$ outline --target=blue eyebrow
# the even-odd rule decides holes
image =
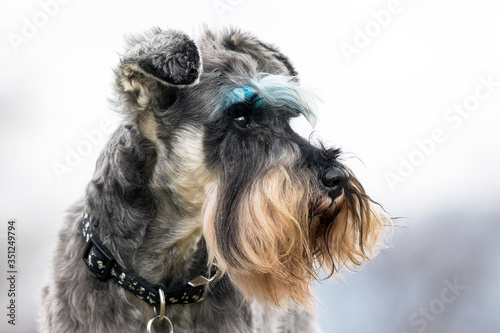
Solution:
[[[226,107],[239,103],[247,102],[252,103],[257,109],[263,105],[268,105],[280,107],[285,107],[297,113],[296,115],[302,114],[314,127],[315,117],[314,113],[315,105],[315,97],[308,91],[299,86],[297,82],[294,81],[292,77],[278,75],[262,74],[258,74],[247,82],[243,87],[237,87],[231,90],[227,96],[225,101]]]

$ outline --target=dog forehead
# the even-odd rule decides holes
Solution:
[[[222,47],[215,50],[201,50],[203,62],[203,69],[202,78],[205,77],[210,80],[212,80],[218,84],[230,83],[237,84],[243,84],[257,74],[257,62],[249,55],[229,50]]]

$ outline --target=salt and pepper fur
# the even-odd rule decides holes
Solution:
[[[153,308],[129,293],[112,281],[102,282],[95,278],[81,259],[85,244],[82,237],[81,222],[84,211],[89,213],[93,229],[122,266],[133,270],[152,283],[170,286],[185,283],[194,277],[200,266],[216,263],[225,275],[211,284],[207,299],[197,304],[168,306],[165,313],[173,323],[175,332],[267,332],[310,333],[321,332],[314,318],[311,285],[318,278],[317,269],[322,268],[332,275],[342,267],[352,268],[375,256],[380,237],[390,221],[379,207],[371,201],[352,173],[340,196],[332,196],[320,181],[331,168],[347,169],[339,162],[340,150],[313,145],[295,133],[289,125],[289,120],[301,114],[314,121],[314,102],[309,93],[300,87],[295,70],[288,59],[274,47],[263,43],[251,35],[232,28],[217,33],[207,29],[196,43],[180,31],[156,29],[131,39],[116,71],[116,108],[123,114],[123,121],[111,138],[97,161],[96,170],[83,199],[72,208],[60,233],[52,262],[51,278],[43,289],[40,314],[41,332],[114,332],[127,333],[145,331],[148,320],[155,316]],[[166,331],[159,321],[154,328],[155,332]]]

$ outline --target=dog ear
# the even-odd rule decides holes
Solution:
[[[272,74],[276,74],[293,76],[297,76],[297,73],[287,57],[280,52],[275,46],[262,42],[250,33],[242,32],[239,29],[231,28],[223,33],[223,45],[227,48],[234,51],[247,54],[249,55],[257,61],[259,71]]]
[[[154,93],[154,89],[159,83],[163,85],[181,87],[193,85],[198,82],[202,69],[200,52],[192,39],[182,32],[174,30],[163,30],[156,28],[144,35],[128,38],[128,48],[124,55],[116,72],[117,76],[117,87],[123,92],[132,92],[138,101],[144,93],[151,97]],[[149,91],[142,91],[144,89]]]

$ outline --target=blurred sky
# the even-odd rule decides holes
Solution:
[[[18,326],[6,325],[5,309],[0,311],[0,332],[34,332],[39,289],[47,270],[47,264],[64,211],[81,196],[91,176],[98,153],[120,118],[109,109],[112,75],[126,34],[142,32],[153,26],[178,28],[196,37],[204,23],[213,28],[236,25],[277,46],[292,60],[304,84],[321,98],[315,135],[331,145],[343,147],[347,163],[357,174],[371,196],[395,216],[400,216],[392,247],[367,266],[364,272],[325,283],[318,288],[320,320],[325,332],[409,333],[414,332],[499,332],[500,290],[494,282],[499,273],[500,176],[500,19],[500,3],[489,0],[465,0],[305,1],[301,0],[275,1],[228,0],[188,1],[128,1],[24,0],[0,3],[0,235],[2,243],[0,254],[0,310],[6,306],[6,235],[8,219],[17,219],[18,263]],[[452,303],[439,303],[443,292],[456,278],[468,286]],[[431,308],[437,314],[424,319],[420,309]],[[306,134],[310,129],[300,120],[297,127]]]

